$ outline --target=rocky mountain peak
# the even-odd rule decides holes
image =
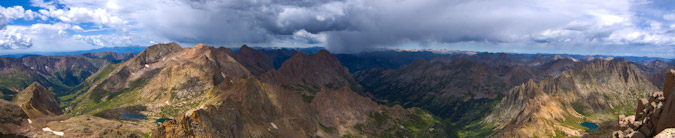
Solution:
[[[235,57],[235,55],[233,51],[234,50],[232,50],[228,48],[223,47],[219,47],[218,49],[217,47],[217,50],[225,53],[228,55],[232,56],[230,57]]]
[[[29,86],[25,89],[19,93],[18,93],[13,102],[21,106],[21,107],[28,116],[30,118],[40,118],[50,116],[62,115],[63,113],[60,108],[52,92],[43,87],[40,83],[34,82]]]
[[[335,56],[331,56],[333,55],[328,51],[324,49],[322,49],[316,53],[317,56],[326,57],[333,57]]]
[[[272,72],[266,74],[263,78],[269,82],[273,82],[279,84],[297,84],[312,85],[320,87],[329,84],[336,87],[345,86],[354,86],[358,85],[349,72],[346,67],[343,67],[338,59],[327,51],[322,50],[313,55],[308,56],[300,52],[297,53],[289,59],[285,61],[279,69],[279,70]]]
[[[173,42],[172,43],[164,44],[156,44],[149,47],[133,59],[131,59],[135,61],[141,65],[149,64],[157,62],[164,56],[181,50],[182,49],[177,43]]]
[[[242,45],[240,49],[236,52],[236,56],[234,56],[236,60],[247,68],[252,74],[257,75],[264,73],[270,70],[274,69],[272,61],[269,56],[260,51],[251,48],[246,45]]]
[[[251,48],[245,44],[244,44],[240,47],[240,51],[242,49],[253,49]]]
[[[205,47],[206,47],[206,45],[202,43],[200,43],[196,45],[192,48],[194,48],[199,49]]]

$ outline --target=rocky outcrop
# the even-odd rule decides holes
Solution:
[[[675,95],[675,74],[675,70],[670,70],[665,78],[663,92],[654,92],[649,99],[639,99],[635,115],[626,117],[622,115],[619,117],[618,126],[619,131],[615,131],[611,136],[612,137],[620,138],[645,137],[653,137],[665,130],[669,128],[675,128]]]
[[[4,135],[14,135],[23,133],[20,129],[23,121],[28,118],[28,117],[25,112],[21,109],[21,107],[13,103],[3,100],[0,99],[0,137],[4,137]]]
[[[23,91],[18,94],[13,101],[15,103],[19,105],[29,118],[34,119],[48,117],[52,117],[64,114],[63,113],[51,91],[49,91],[43,87],[43,86],[36,82],[33,83]]]

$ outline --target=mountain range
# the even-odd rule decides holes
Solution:
[[[84,53],[53,56],[34,56],[0,57],[0,88],[2,92],[0,124],[0,135],[22,137],[52,137],[56,136],[75,137],[578,137],[611,136],[616,121],[624,115],[636,114],[641,102],[635,99],[648,98],[656,91],[671,90],[668,79],[669,70],[675,68],[675,62],[658,59],[640,60],[621,58],[580,57],[553,55],[532,55],[501,53],[466,53],[438,54],[431,52],[391,51],[374,51],[355,54],[334,54],[319,48],[296,49],[278,48],[252,48],[246,45],[233,49],[202,44],[184,48],[175,43],[153,45],[138,52],[122,54],[114,52]],[[598,130],[588,129],[583,123],[600,124]]]

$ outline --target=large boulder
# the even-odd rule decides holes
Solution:
[[[625,117],[619,117],[619,131],[615,131],[612,135],[612,137],[654,137],[662,133],[669,128],[675,128],[675,109],[673,93],[675,93],[675,70],[670,70],[667,74],[666,79],[664,82],[664,92],[654,92],[648,100],[640,99],[636,111],[636,116]]]
[[[675,92],[675,70],[669,70],[671,71],[667,74],[666,79],[664,83],[664,91],[663,95],[664,95],[666,101],[663,105],[663,108],[659,117],[657,117],[658,121],[656,123],[656,128],[655,132],[660,132],[665,129],[668,128],[674,128],[675,126],[675,97],[673,97],[673,96]],[[658,118],[661,117],[663,118]]]

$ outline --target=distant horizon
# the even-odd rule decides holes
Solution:
[[[462,50],[444,49],[422,48],[417,49],[413,48],[400,48],[384,47],[380,48],[376,48],[364,50],[359,52],[360,53],[365,52],[384,51],[388,50],[402,52],[431,52],[435,54],[448,54],[440,51],[472,52],[479,53],[491,53],[495,54],[502,53],[514,54],[537,55],[537,54],[544,55],[570,55],[577,56],[600,57],[622,57],[645,58],[649,58],[660,59],[668,61],[675,61],[675,57],[667,58],[669,57],[642,56],[611,55],[593,54],[586,54],[564,53],[533,53],[511,52],[503,52],[481,51],[472,51]],[[76,53],[83,54],[88,53],[111,52],[118,52],[116,51],[99,51],[97,50],[102,50],[106,49],[127,48],[143,48],[139,51],[130,53],[139,53],[148,47],[153,45],[144,46],[136,45],[132,45],[128,46],[116,46],[95,48],[84,50],[61,51],[45,52],[35,52],[13,53],[0,53],[0,57],[24,56],[26,55],[53,56],[72,55],[68,53]],[[237,49],[244,45],[248,46],[255,49],[265,49],[284,48],[293,49],[316,48],[320,48],[325,49],[334,54],[359,54],[357,53],[336,53],[322,46],[297,47],[271,46],[259,46],[253,45],[243,44],[239,46],[222,46],[208,45],[215,47],[223,47],[233,49]],[[178,44],[184,48],[190,48],[198,44],[191,45],[189,44]],[[89,51],[98,51],[97,52],[91,52]],[[160,44],[166,44],[164,43],[157,43]]]

